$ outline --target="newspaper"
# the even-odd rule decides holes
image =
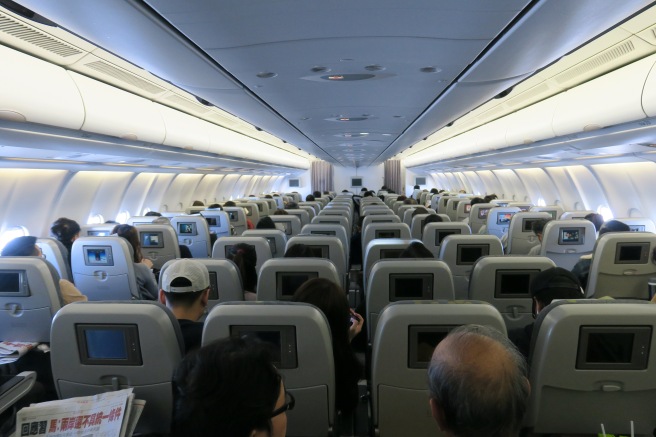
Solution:
[[[25,354],[39,344],[35,342],[4,341],[0,341],[0,365],[12,363],[16,361]]]
[[[135,399],[131,388],[127,389],[90,396],[67,399],[34,404],[19,411],[17,415],[16,430],[15,437],[34,436],[67,437],[130,437],[134,430],[145,405],[145,401]]]

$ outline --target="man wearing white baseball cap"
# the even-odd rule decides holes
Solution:
[[[203,323],[198,321],[203,314],[208,303],[210,282],[207,267],[200,262],[190,259],[178,259],[163,272],[159,294],[159,301],[167,306],[174,314],[180,325],[185,345],[185,352],[199,348],[201,343]]]

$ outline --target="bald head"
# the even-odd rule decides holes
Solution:
[[[526,408],[529,391],[528,382],[526,378],[526,365],[523,358],[505,336],[492,329],[474,325],[467,325],[454,330],[435,349],[429,369],[429,387],[433,412],[440,426],[454,436],[463,437],[493,436],[502,437],[516,436],[519,431]]]

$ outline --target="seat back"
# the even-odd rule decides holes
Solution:
[[[403,222],[409,225],[410,225],[410,221],[406,222],[405,217],[405,212],[409,210],[413,210],[419,206],[420,205],[409,205],[403,204],[405,205],[400,206],[397,211],[396,214],[401,220]]]
[[[366,227],[363,228],[362,239],[362,249],[364,253],[368,244],[375,239],[387,239],[391,238],[402,239],[411,239],[411,234],[410,229],[406,224],[398,222],[396,223],[387,223],[369,222]],[[365,217],[365,222],[367,221]]]
[[[317,216],[320,212],[322,210],[323,206],[320,202],[316,201],[307,201],[305,202],[301,202],[299,203],[299,207],[304,206],[308,206],[312,208],[314,212],[314,216]]]
[[[597,297],[610,296],[616,298],[650,299],[649,288],[649,279],[656,276],[656,264],[654,258],[654,251],[656,247],[656,234],[648,232],[622,232],[618,233],[606,233],[598,240],[593,255],[586,292],[587,297]]]
[[[265,341],[275,337],[281,340],[275,344],[274,356],[280,357],[275,364],[284,379],[285,387],[296,399],[296,404],[293,410],[287,412],[287,435],[292,436],[324,437],[330,434],[334,423],[335,411],[335,372],[330,329],[327,320],[320,310],[310,304],[287,302],[245,302],[220,304],[213,308],[206,320],[203,333],[203,346],[215,340],[231,336],[253,335],[261,338]]]
[[[1,256],[0,261],[0,341],[50,342],[51,320],[63,304],[60,295],[57,273],[53,266],[39,257],[17,257]]]
[[[656,227],[653,220],[646,218],[637,218],[618,218],[614,219],[617,220],[628,225],[633,232],[649,232],[656,233]]]
[[[453,222],[458,220],[457,216],[458,206],[460,203],[470,200],[464,198],[456,197],[448,198],[445,212]]]
[[[435,222],[433,223],[428,223],[424,229],[422,240],[423,244],[434,254],[436,258],[439,256],[440,247],[445,237],[449,235],[459,234],[466,235],[470,235],[473,233],[467,224],[459,222]]]
[[[151,260],[154,268],[161,269],[164,264],[169,261],[180,257],[180,252],[178,238],[174,229],[171,225],[151,224],[136,225],[139,235],[143,256]]]
[[[538,238],[532,230],[532,225],[536,220],[541,219],[551,220],[551,216],[547,213],[543,212],[521,212],[521,211],[512,216],[508,230],[508,235],[506,253],[516,255],[525,255],[529,253],[532,248],[540,243]]]
[[[387,305],[393,302],[409,300],[415,301],[426,300],[454,300],[453,280],[448,266],[442,261],[426,259],[384,259],[375,263],[372,268],[368,279],[366,292],[367,330],[369,342],[372,341],[377,325],[380,314]]]
[[[161,219],[161,217],[157,216],[132,216],[127,219],[127,224],[134,226],[140,225],[149,224],[153,223],[153,221]]]
[[[454,290],[456,299],[467,299],[469,287],[469,281],[471,272],[476,261],[483,256],[494,255],[502,255],[503,251],[500,239],[493,235],[458,235],[454,234],[445,237],[440,248],[439,259],[445,262],[450,267],[454,282]]]
[[[342,226],[346,233],[348,239],[350,240],[351,234],[351,222],[346,218],[342,216],[338,216],[334,215],[330,216],[323,215],[319,215],[319,216],[312,218],[310,224],[314,224],[337,225]]]
[[[208,227],[210,232],[216,234],[217,237],[226,236],[231,236],[230,224],[230,220],[227,212],[221,210],[215,209],[210,209],[208,210],[204,210],[200,212],[200,215],[204,217],[207,222]]]
[[[222,302],[243,301],[244,299],[243,287],[239,270],[235,263],[230,260],[224,259],[205,258],[196,260],[206,266],[208,270],[210,279],[210,290],[207,310],[209,310],[215,305]],[[161,279],[165,270],[176,260],[172,260],[165,263],[160,272],[159,288],[162,289]]]
[[[247,229],[246,214],[243,208],[239,207],[224,207],[223,210],[227,214],[230,221],[230,225],[234,228],[234,235],[240,235]]]
[[[581,210],[577,211],[564,211],[560,218],[561,220],[584,219],[586,218],[584,217],[590,214],[595,213],[595,211],[589,210]]]
[[[71,265],[75,286],[91,301],[140,299],[140,294],[135,272],[133,258],[133,250],[129,243],[123,237],[112,236],[108,237],[80,237],[72,244]]]
[[[511,256],[487,256],[480,259],[474,264],[470,280],[468,297],[472,300],[484,301],[493,305],[502,315],[508,330],[515,328],[521,328],[533,322],[532,305],[532,300],[529,290],[529,286],[533,277],[540,272],[556,266],[554,262],[547,257]]]
[[[68,250],[61,242],[54,238],[46,237],[44,238],[38,238],[35,245],[39,246],[45,258],[57,271],[61,279],[65,279],[72,282],[72,274],[69,262],[69,255]]]
[[[572,219],[570,220],[553,220],[547,223],[543,232],[543,237],[541,251],[541,256],[546,256],[553,260],[557,266],[570,270],[576,265],[582,255],[592,253],[595,246],[596,238],[596,231],[593,223],[586,220]]]
[[[184,215],[186,216],[178,216],[171,218],[171,223],[178,237],[178,243],[182,245],[186,245],[190,250],[194,258],[208,258],[211,250],[211,240],[210,238],[208,224],[204,217],[198,216]]]
[[[520,209],[520,212],[529,212],[530,210],[534,205],[530,203],[524,202],[510,202],[506,205],[509,207],[516,207]]]
[[[472,206],[469,217],[469,225],[473,234],[478,234],[480,229],[484,226],[487,226],[487,218],[490,211],[494,206],[493,204],[489,203],[480,203]]]
[[[239,201],[236,206],[243,208],[246,214],[246,219],[251,221],[254,225],[258,223],[260,218],[259,208],[257,204],[250,201]]]
[[[329,259],[315,258],[281,258],[269,260],[264,263],[260,271],[257,289],[257,301],[287,301],[291,300],[295,292],[302,284],[308,280],[316,278],[326,278],[338,284],[342,281],[334,264]]]
[[[392,258],[396,259],[402,251],[403,252],[412,242],[420,242],[419,240],[396,238],[380,238],[378,239],[373,239],[369,241],[363,252],[363,283],[365,290],[367,285],[367,280],[373,266],[376,262],[382,259]]]
[[[421,301],[417,302],[396,302],[389,305],[380,316],[372,347],[372,375],[371,390],[373,423],[379,437],[389,437],[410,435],[424,437],[440,436],[436,422],[432,416],[429,405],[426,373],[434,348],[447,333],[458,326],[468,324],[476,324],[489,326],[505,334],[506,330],[501,316],[495,308],[485,303],[477,302],[450,302]]]
[[[301,224],[301,220],[298,216],[290,215],[273,215],[269,217],[273,220],[273,221],[277,229],[283,231],[288,239],[295,235],[298,235],[301,231],[302,226]]]
[[[347,277],[348,268],[346,251],[339,238],[335,236],[319,235],[309,235],[300,234],[288,240],[286,250],[297,244],[303,244],[309,247],[315,253],[315,257],[328,259],[333,262],[340,278],[339,285],[346,288],[348,284],[346,281]]]
[[[496,236],[500,238],[508,232],[512,216],[520,211],[519,208],[513,207],[494,207],[488,212],[486,227],[487,225],[487,234]]]
[[[237,244],[243,243],[251,246],[255,248],[257,258],[256,263],[256,270],[258,272],[265,261],[272,258],[271,249],[268,241],[266,238],[259,236],[233,236],[231,237],[222,237],[217,239],[212,249],[212,258],[217,259],[229,259],[228,255],[231,247]]]
[[[524,423],[537,434],[596,434],[602,422],[608,435],[630,435],[630,420],[635,427],[635,435],[651,435],[656,427],[656,415],[644,405],[652,405],[656,396],[656,362],[653,358],[656,348],[656,306],[647,302],[603,300],[556,301],[540,312],[534,326],[530,362],[530,400]]]
[[[548,205],[546,206],[535,206],[531,207],[530,212],[545,212],[551,215],[552,220],[558,220],[563,213],[564,212],[563,208],[557,205]]]
[[[80,234],[81,237],[90,236],[109,236],[116,225],[117,224],[96,224],[94,225],[81,225],[81,229]]]
[[[350,246],[350,239],[345,228],[343,226],[336,224],[310,224],[303,227],[301,233],[303,234],[320,235],[335,236],[339,238],[345,250],[346,255],[348,255]]]
[[[453,199],[459,199],[458,196],[452,195],[444,195],[440,197],[439,202],[437,202],[436,206],[438,207],[435,209],[437,213],[443,214],[447,214],[448,216],[448,202]]]
[[[248,200],[248,203],[253,203],[257,205],[259,217],[258,221],[262,218],[270,215],[270,208],[269,204],[266,200],[262,199],[257,199],[259,200]],[[254,222],[255,225],[258,222]]]
[[[313,206],[305,205],[299,205],[299,209],[307,212],[310,221],[310,223],[312,219],[318,215],[315,208]]]
[[[362,228],[363,233],[369,225],[375,223],[401,223],[401,219],[396,215],[372,215],[363,217]],[[408,229],[409,231],[409,226]]]
[[[241,235],[244,237],[262,237],[266,239],[270,247],[271,253],[273,258],[279,258],[284,256],[287,239],[285,232],[277,229],[256,229],[252,230],[247,230]]]
[[[466,219],[470,216],[471,208],[471,199],[464,199],[460,202],[458,202],[457,207],[455,214],[455,219],[452,221],[462,221]]]
[[[300,209],[285,209],[289,215],[293,215],[298,217],[300,219],[301,223],[301,227],[307,224],[310,224],[310,218],[309,214],[306,210]]]
[[[350,229],[353,222],[352,217],[352,212],[350,208],[344,207],[345,208],[337,207],[332,208],[330,207],[326,207],[319,213],[318,217],[322,217],[339,216],[347,218],[349,227]]]
[[[426,219],[430,214],[417,214],[411,218],[411,222],[410,226],[411,232],[411,236],[412,238],[421,240],[423,235],[423,231],[424,223]]]
[[[137,427],[138,433],[169,433],[173,408],[173,395],[172,376],[184,352],[184,346],[178,323],[167,308],[156,302],[81,302],[66,306],[58,312],[52,322],[51,345],[51,359],[52,371],[59,399],[92,395],[132,387],[136,398],[146,400],[145,406]]]

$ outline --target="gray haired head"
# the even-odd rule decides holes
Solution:
[[[440,425],[458,437],[511,437],[518,436],[526,409],[530,390],[527,378],[527,367],[524,359],[507,337],[494,329],[477,325],[465,325],[454,330],[439,344],[435,351],[428,371],[430,396],[433,402],[443,413]]]

